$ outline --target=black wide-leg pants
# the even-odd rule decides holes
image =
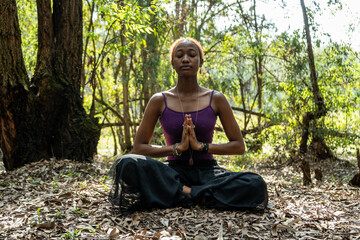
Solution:
[[[257,207],[266,207],[267,203],[267,187],[265,182],[261,176],[255,173],[249,172],[231,172],[218,166],[216,160],[208,160],[194,161],[194,166],[189,166],[187,161],[171,161],[167,164],[161,162],[145,156],[133,154],[127,154],[118,159],[114,164],[110,171],[113,178],[113,186],[109,198],[113,204],[119,206],[121,212],[126,213],[142,209],[156,208],[165,208],[181,206],[186,207],[199,204],[207,207],[227,210],[234,209],[249,209]],[[187,195],[182,192],[183,185],[191,187],[191,194]]]

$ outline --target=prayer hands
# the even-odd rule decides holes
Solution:
[[[179,145],[179,150],[182,152],[188,150],[189,146],[194,150],[200,150],[201,148],[201,144],[197,139],[195,132],[195,126],[193,122],[190,114],[186,114],[185,117],[183,125],[183,130],[181,143]]]
[[[181,152],[188,150],[189,146],[190,127],[189,123],[192,122],[191,117],[191,115],[186,114],[185,117],[184,121],[182,126],[183,126],[182,138],[181,141],[178,146],[178,150]],[[189,117],[190,115],[190,119]]]

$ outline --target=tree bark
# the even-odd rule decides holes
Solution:
[[[315,65],[314,56],[312,48],[311,38],[308,20],[304,0],[300,0],[301,5],[303,14],[307,43],[307,47],[309,62],[310,73],[310,77],[312,85],[312,89],[311,90],[313,94],[316,107],[316,110],[313,112],[308,112],[304,114],[303,119],[303,129],[300,146],[300,153],[307,153],[307,145],[309,134],[309,130],[310,122],[319,118],[326,115],[327,111],[325,106],[324,101],[319,88],[317,78]]]
[[[63,158],[68,158],[79,161],[91,160],[96,151],[96,147],[100,134],[100,129],[96,119],[89,117],[83,108],[80,93],[80,89],[82,62],[82,2],[78,0],[74,1],[66,0],[53,0],[53,13],[50,0],[37,0],[38,14],[38,49],[37,62],[34,77],[30,84],[27,76],[21,52],[20,31],[18,24],[16,5],[15,0],[6,0],[4,4],[0,5],[1,23],[8,23],[0,25],[0,52],[2,57],[0,61],[0,70],[2,90],[0,97],[2,102],[0,115],[1,133],[0,145],[5,154],[4,162],[6,169],[11,170],[27,163],[50,157]]]
[[[131,140],[130,127],[130,121],[131,123],[129,108],[129,87],[128,72],[128,68],[126,62],[126,57],[124,52],[122,52],[120,58],[121,72],[122,84],[123,90],[122,88],[123,104],[123,114],[124,122],[123,120],[124,128],[124,136],[123,134],[125,146],[124,144],[125,149],[122,149],[123,152],[130,152],[132,148]],[[124,39],[123,33],[120,38],[121,40],[122,45],[125,49],[126,42],[125,37]]]
[[[28,119],[29,110],[30,104],[28,100],[29,90],[29,80],[26,71],[21,48],[21,35],[18,20],[17,9],[15,0],[4,0],[0,2],[0,135],[0,147],[3,151],[3,161],[6,169],[12,169],[23,163],[31,154],[27,148],[36,146],[26,134],[31,131],[31,128],[35,126],[32,121],[34,119]],[[26,145],[21,145],[21,143]]]
[[[308,148],[307,144],[309,136],[310,121],[315,121],[321,117],[326,115],[327,111],[319,88],[317,78],[315,65],[314,56],[312,48],[311,38],[307,14],[305,5],[304,0],[300,0],[303,15],[306,34],[307,43],[307,47],[309,62],[310,73],[310,77],[312,85],[312,91],[314,98],[316,108],[314,112],[306,112],[303,117],[303,121],[302,126],[303,130],[301,138],[300,147],[300,153],[304,155],[306,153]],[[310,165],[304,156],[303,157],[302,163],[301,167],[303,172],[303,185],[311,185]],[[323,137],[315,136],[313,138],[321,138],[320,142],[326,146]],[[319,168],[318,171],[322,171]]]
[[[142,97],[144,100],[142,106],[141,112],[144,112],[145,108],[147,105],[153,93],[157,91],[153,88],[155,88],[157,80],[158,68],[160,59],[159,58],[160,54],[158,51],[158,47],[159,43],[157,38],[154,33],[146,33],[144,37],[146,41],[146,46],[143,47],[141,54],[143,62],[142,73],[143,73],[142,92]],[[142,7],[147,8],[151,7],[153,5],[153,1],[149,0],[139,1]],[[151,28],[156,29],[157,14],[151,16],[150,24]],[[176,6],[180,5],[177,1]]]
[[[304,0],[300,0],[303,14],[307,43],[307,47],[309,62],[310,73],[310,77],[312,85],[312,90],[315,101],[316,107],[317,105],[316,117],[318,118],[322,116],[325,116],[327,111],[325,107],[323,98],[320,91],[318,84],[314,57],[312,46],[310,30],[308,20],[308,18],[305,5]]]
[[[263,60],[262,56],[258,53],[256,53],[254,58],[254,62],[256,77],[257,82],[258,100],[258,104],[259,112],[261,112],[262,108],[262,103],[263,83],[263,78],[262,80],[263,74],[263,70],[262,66],[263,66],[262,62]],[[256,7],[256,0],[254,0],[253,3],[254,23],[255,31],[255,35],[254,37],[257,44],[260,44],[261,42],[261,32],[259,31],[259,27],[257,22]],[[259,134],[260,134],[262,130],[261,127],[261,116],[258,116],[258,120]],[[257,45],[257,49],[259,46]]]

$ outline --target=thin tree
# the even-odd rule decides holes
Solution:
[[[309,62],[310,74],[311,86],[312,86],[311,90],[313,94],[315,105],[315,111],[311,112],[307,112],[303,115],[302,128],[302,133],[300,145],[300,153],[304,155],[307,151],[307,144],[309,136],[310,121],[315,121],[320,118],[326,115],[327,112],[322,95],[318,85],[317,75],[316,72],[314,56],[313,52],[310,32],[308,18],[305,5],[304,0],[300,0],[303,16],[307,42],[307,49]],[[311,182],[311,177],[309,164],[304,157],[302,162],[303,178],[303,184],[308,186]]]

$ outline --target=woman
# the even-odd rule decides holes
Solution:
[[[133,154],[125,155],[116,161],[112,169],[114,177],[114,188],[110,195],[110,199],[113,204],[118,205],[123,213],[130,211],[146,208],[158,207],[162,208],[178,206],[188,206],[199,204],[212,208],[225,209],[246,209],[267,205],[267,191],[266,184],[260,176],[254,173],[238,173],[230,172],[218,166],[213,154],[221,155],[240,154],[245,153],[245,146],[241,132],[228,102],[222,93],[199,86],[197,79],[197,74],[204,61],[204,55],[203,50],[199,42],[191,38],[181,38],[174,42],[170,51],[171,63],[178,76],[177,85],[170,90],[153,95],[146,108],[143,119],[136,134],[133,147]],[[219,118],[229,142],[221,144],[213,144],[212,140],[217,116]],[[166,141],[166,146],[155,146],[150,144],[154,128],[159,119]],[[151,158],[167,157],[166,164]]]

